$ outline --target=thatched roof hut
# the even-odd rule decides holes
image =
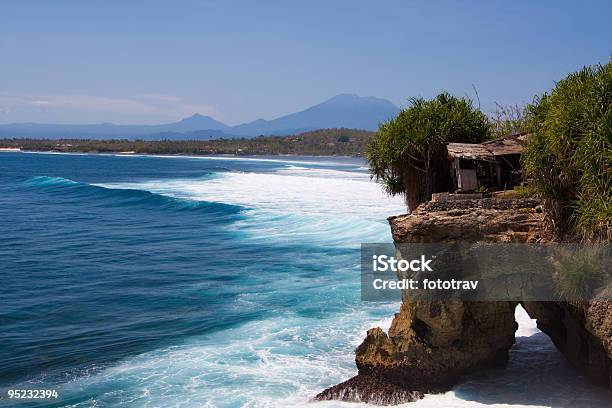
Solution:
[[[452,161],[456,159],[477,160],[488,161],[495,161],[495,158],[492,152],[485,147],[485,146],[481,144],[459,143],[449,143],[447,146],[448,158]]]
[[[523,151],[525,141],[530,135],[526,133],[519,133],[510,136],[477,144],[463,143],[448,143],[447,148],[447,154],[451,164],[451,175],[454,189],[462,192],[473,191],[482,187],[489,189],[503,189],[511,187],[521,182],[522,178],[520,171],[520,157]]]

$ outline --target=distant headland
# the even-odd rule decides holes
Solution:
[[[376,133],[371,131],[341,128],[333,128],[311,131],[289,136],[261,136],[250,138],[224,138],[209,140],[161,140],[155,141],[135,140],[61,139],[44,139],[22,138],[0,139],[0,151],[25,151],[79,153],[163,154],[174,155],[235,155],[239,156],[260,155],[342,156],[361,156],[365,150],[367,145],[374,137]]]

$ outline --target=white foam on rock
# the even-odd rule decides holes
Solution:
[[[612,401],[612,393],[591,385],[582,377],[575,370],[557,350],[550,339],[537,328],[535,320],[530,318],[526,311],[519,305],[514,313],[520,328],[516,332],[517,341],[509,353],[509,362],[507,368],[484,371],[466,377],[451,391],[443,394],[429,395],[415,403],[401,405],[402,407],[427,408],[463,408],[467,407],[506,408],[558,407],[575,408],[600,408],[609,407]]]
[[[111,402],[125,406],[246,407],[357,407],[366,405],[334,401],[312,402],[311,398],[322,389],[345,380],[356,374],[353,350],[362,340],[367,329],[380,324],[386,331],[399,305],[360,304],[358,308],[322,320],[286,315],[194,338],[186,345],[160,349],[130,358],[91,376],[80,376],[63,385],[60,390],[72,394],[91,389],[99,395],[75,407],[102,406]],[[237,204],[251,209],[245,220],[232,227],[254,238],[275,240],[308,239],[328,245],[340,245],[344,243],[388,241],[389,233],[385,220],[387,216],[406,212],[401,198],[390,199],[383,194],[379,185],[371,182],[365,174],[306,167],[307,163],[291,163],[295,165],[275,173],[225,173],[208,180],[178,179],[102,185],[107,187],[140,189],[174,197]],[[484,372],[465,378],[451,392],[427,396],[418,402],[401,405],[410,408],[437,407],[453,408],[476,407],[498,408],[546,406],[565,407],[609,407],[610,394],[591,386],[573,370],[521,307],[517,309],[516,316],[520,326],[507,369]],[[372,313],[383,311],[389,319],[376,323]]]

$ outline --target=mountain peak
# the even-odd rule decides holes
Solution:
[[[192,131],[199,130],[223,130],[228,128],[228,126],[220,122],[209,116],[203,115],[199,113],[196,113],[179,121],[174,124],[180,130],[188,130]]]
[[[391,109],[398,109],[395,105],[388,100],[371,96],[360,96],[356,94],[343,93],[335,96],[321,103],[320,105],[344,108],[363,107],[369,107]]]
[[[269,121],[259,120],[234,127],[230,130],[235,134],[246,136],[257,134],[278,134],[282,135],[298,133],[309,130],[327,128],[349,128],[369,130],[376,130],[379,123],[384,122],[399,113],[399,108],[388,100],[374,97],[364,97],[354,94],[344,93],[335,96],[323,102],[301,111],[286,115]]]
[[[31,124],[23,123],[0,125],[0,137],[54,137],[79,137],[100,138],[134,137],[163,138],[173,137],[180,138],[180,133],[186,138],[233,136],[250,137],[263,134],[268,135],[288,135],[316,129],[333,128],[348,128],[370,130],[376,130],[379,124],[398,114],[399,108],[388,100],[369,96],[365,97],[344,92],[323,102],[300,111],[269,120],[261,119],[235,126],[229,126],[201,113],[195,113],[176,122],[157,125],[121,125],[107,124],[85,125]]]
[[[193,121],[196,120],[206,120],[210,119],[215,120],[209,116],[203,115],[199,113],[195,113],[192,115],[187,117],[180,120],[179,122]]]
[[[330,98],[329,101],[336,100],[357,100],[361,98],[359,95],[352,93],[341,93]]]

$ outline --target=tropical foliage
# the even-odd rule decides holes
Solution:
[[[408,107],[400,112],[397,117],[382,124],[376,137],[367,147],[366,154],[372,176],[382,183],[390,195],[404,195],[408,207],[412,210],[421,203],[430,199],[432,193],[449,189],[449,175],[448,161],[444,152],[445,144],[452,142],[479,143],[487,138],[489,125],[487,117],[478,109],[474,107],[470,99],[453,97],[447,93],[443,93],[432,99],[412,98]]]
[[[545,199],[551,219],[555,224],[555,230],[562,234],[580,233],[585,238],[609,239],[612,216],[612,62],[605,65],[586,67],[558,82],[551,92],[538,98],[529,107],[529,123],[532,135],[528,142],[523,159],[523,165],[539,196]]]
[[[313,131],[291,136],[263,136],[252,138],[177,141],[173,140],[146,141],[138,140],[93,140],[75,139],[53,140],[21,139],[10,139],[0,140],[0,147],[17,147],[27,150],[76,152],[95,152],[99,153],[118,152],[131,152],[145,154],[195,154],[270,155],[286,154],[297,155],[324,155],[359,156],[365,150],[365,146],[374,138],[374,132],[353,129],[336,128]]]

